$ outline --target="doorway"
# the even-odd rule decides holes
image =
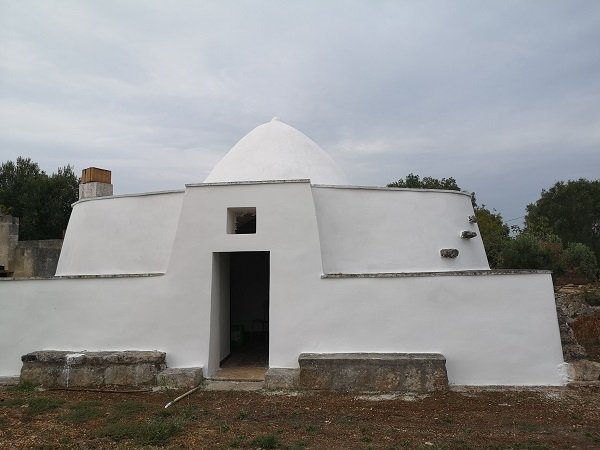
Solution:
[[[215,253],[213,263],[213,311],[218,311],[218,321],[212,320],[213,325],[218,322],[219,331],[213,328],[213,336],[218,336],[219,344],[218,355],[213,350],[211,359],[218,357],[218,365],[214,363],[214,368],[218,370],[215,377],[225,379],[262,379],[268,367],[269,349],[269,296],[270,274],[270,252],[230,252],[228,253]]]

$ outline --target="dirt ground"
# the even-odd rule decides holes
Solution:
[[[252,449],[467,449],[583,449],[600,448],[600,385],[515,391],[464,390],[438,393],[424,397],[361,396],[333,393],[198,391],[165,411],[164,405],[178,393],[117,393],[40,391],[27,387],[0,387],[0,449],[123,449],[146,448],[201,449],[247,448]]]

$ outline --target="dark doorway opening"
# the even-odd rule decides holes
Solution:
[[[220,364],[221,369],[236,368],[268,368],[269,338],[269,298],[270,252],[231,252],[229,256],[229,299],[222,299],[229,302],[230,353]]]

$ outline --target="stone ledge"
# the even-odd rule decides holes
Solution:
[[[327,390],[357,392],[428,392],[448,389],[448,381],[444,355],[433,353],[338,353],[325,354],[305,353],[300,355],[299,360],[300,369],[298,386],[303,389]]]
[[[495,270],[472,270],[450,271],[426,272],[392,272],[370,273],[330,273],[321,275],[321,279],[336,279],[359,278],[400,278],[423,277],[458,276],[492,276],[515,275],[546,274],[551,274],[553,271],[544,270],[510,269]]]
[[[155,386],[158,373],[166,367],[166,353],[154,351],[129,351],[83,352],[61,351],[38,351],[22,356],[23,365],[19,381],[49,387],[90,387],[113,386]]]
[[[265,376],[264,385],[265,389],[294,389],[298,388],[299,384],[300,369],[280,368],[269,368]]]
[[[191,389],[201,384],[204,380],[202,367],[194,367],[192,368],[169,368],[165,369],[158,374],[157,380],[159,387],[167,389]]]

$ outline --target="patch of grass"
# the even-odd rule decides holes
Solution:
[[[59,408],[64,402],[64,400],[47,398],[32,398],[27,401],[28,406],[26,410],[27,415],[31,416],[36,415],[50,411]]]
[[[263,450],[270,450],[279,448],[281,443],[277,435],[273,434],[267,434],[269,435],[264,435],[256,437],[252,442],[252,444],[257,446]]]
[[[91,401],[82,401],[75,404],[71,407],[69,413],[65,416],[66,420],[76,423],[84,423],[99,417],[103,414],[98,408],[101,404],[101,402],[93,400]]]
[[[219,425],[219,429],[221,433],[227,433],[230,429],[230,427],[226,421],[224,421]]]
[[[245,436],[236,436],[229,444],[228,448],[241,448],[243,445],[246,438]]]
[[[160,419],[153,419],[135,422],[120,422],[107,424],[100,432],[101,436],[107,437],[117,442],[127,439],[132,439],[137,445],[164,445],[168,443],[171,438],[181,431],[182,431],[185,425],[185,421],[178,417],[171,417]]]
[[[27,382],[19,382],[19,384],[10,387],[9,390],[13,391],[22,392],[31,392],[35,391],[38,386],[34,384]]]
[[[587,289],[583,292],[582,296],[583,300],[587,303],[592,306],[600,306],[600,289]]]
[[[347,415],[342,418],[341,423],[345,426],[349,426],[353,424],[354,423],[354,419],[351,415]]]
[[[10,399],[0,400],[0,407],[11,408],[20,407],[26,404],[27,400],[25,399],[17,398],[14,398]]]
[[[111,413],[110,418],[113,421],[121,421],[119,420],[130,418],[139,414],[147,410],[147,406],[143,403],[138,401],[132,400],[128,400],[114,405]]]
[[[315,433],[319,431],[319,428],[317,426],[310,424],[306,427],[306,431],[308,432]]]
[[[600,444],[600,432],[587,432],[586,431],[585,436],[589,438],[595,443],[596,443]]]
[[[454,449],[467,450],[474,450],[476,449],[469,444],[464,441],[460,440],[453,442],[450,448]]]
[[[528,442],[526,443],[518,443],[497,445],[488,447],[491,450],[547,450],[551,448],[546,445],[533,442]]]
[[[526,423],[521,423],[517,425],[519,429],[520,429],[527,432],[536,432],[540,430],[541,428],[542,427],[538,424]]]

